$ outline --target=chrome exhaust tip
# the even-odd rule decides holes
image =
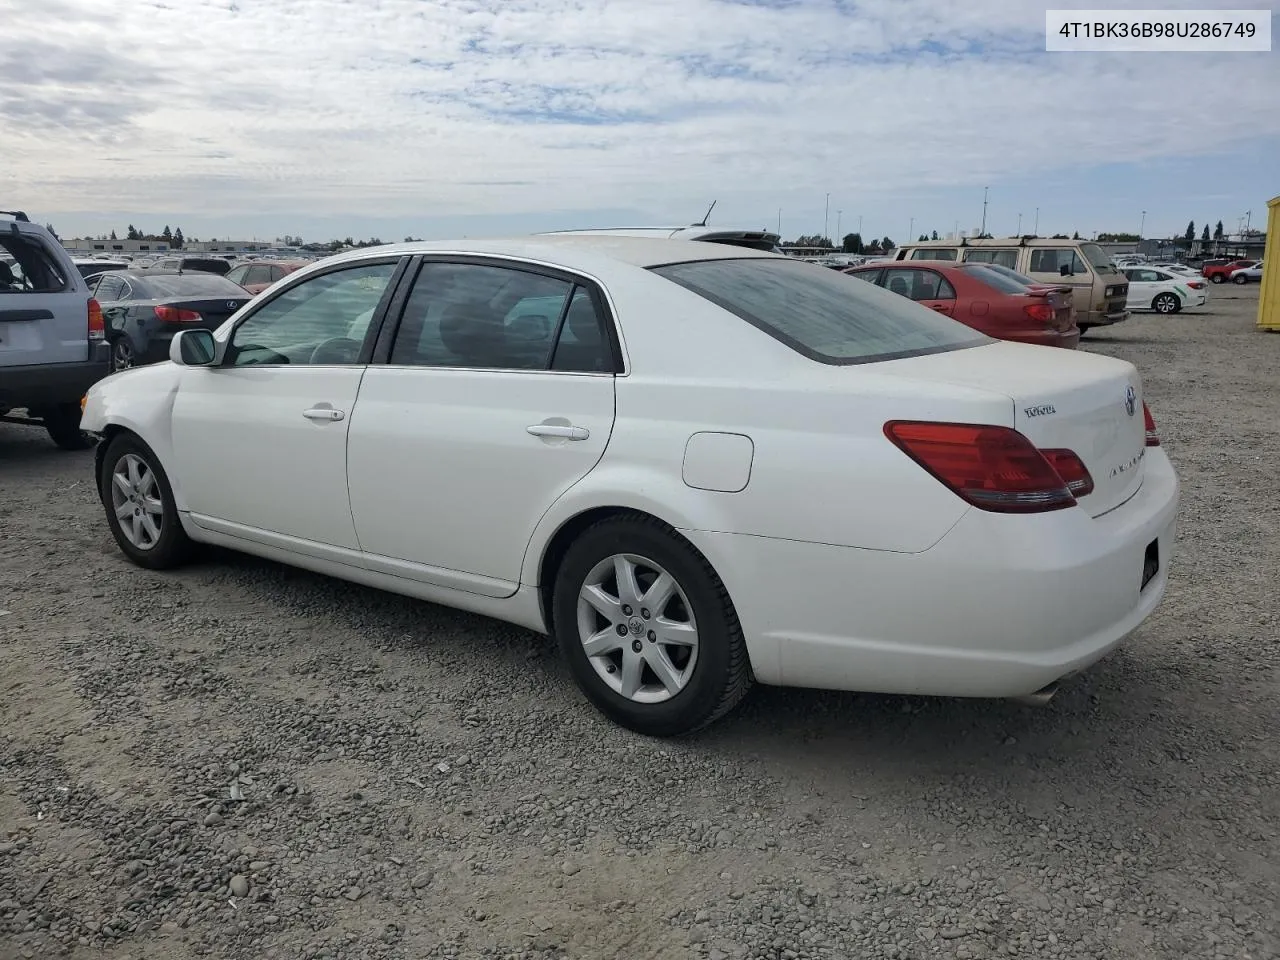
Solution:
[[[1046,705],[1055,697],[1059,688],[1059,681],[1055,681],[1032,693],[1011,698],[1015,702],[1025,705],[1038,707]]]

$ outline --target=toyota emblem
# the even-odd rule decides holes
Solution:
[[[1125,408],[1128,416],[1133,417],[1136,411],[1137,396],[1136,391],[1132,385],[1128,385],[1125,394]]]

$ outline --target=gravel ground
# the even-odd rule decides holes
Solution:
[[[490,621],[222,552],[178,574],[153,574],[127,565],[111,542],[92,489],[89,454],[59,453],[38,430],[0,426],[0,957],[225,958],[931,958],[936,957],[1259,958],[1280,956],[1280,749],[1277,744],[1280,535],[1276,467],[1280,462],[1280,338],[1253,330],[1256,289],[1219,291],[1206,314],[1136,318],[1086,340],[1087,348],[1138,362],[1166,445],[1185,483],[1179,550],[1166,603],[1129,643],[1040,709],[995,702],[842,695],[758,687],[734,715],[691,740],[650,742],[607,724],[578,696],[548,640]]]

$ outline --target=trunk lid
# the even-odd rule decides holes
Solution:
[[[1000,341],[990,345],[883,363],[877,367],[885,373],[980,389],[1004,395],[1012,401],[1011,425],[1030,439],[1040,449],[1070,449],[1084,462],[1094,480],[1094,491],[1079,500],[1080,507],[1096,517],[1129,500],[1142,484],[1146,446],[1141,377],[1132,364],[1109,357]],[[969,423],[959,408],[955,420]]]

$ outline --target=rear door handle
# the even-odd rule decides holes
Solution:
[[[333,422],[344,420],[345,412],[329,407],[315,407],[307,410],[303,411],[303,417],[314,421]]]
[[[547,438],[556,438],[579,441],[588,439],[590,434],[588,428],[576,426],[540,423],[528,426],[526,431],[533,436]]]

